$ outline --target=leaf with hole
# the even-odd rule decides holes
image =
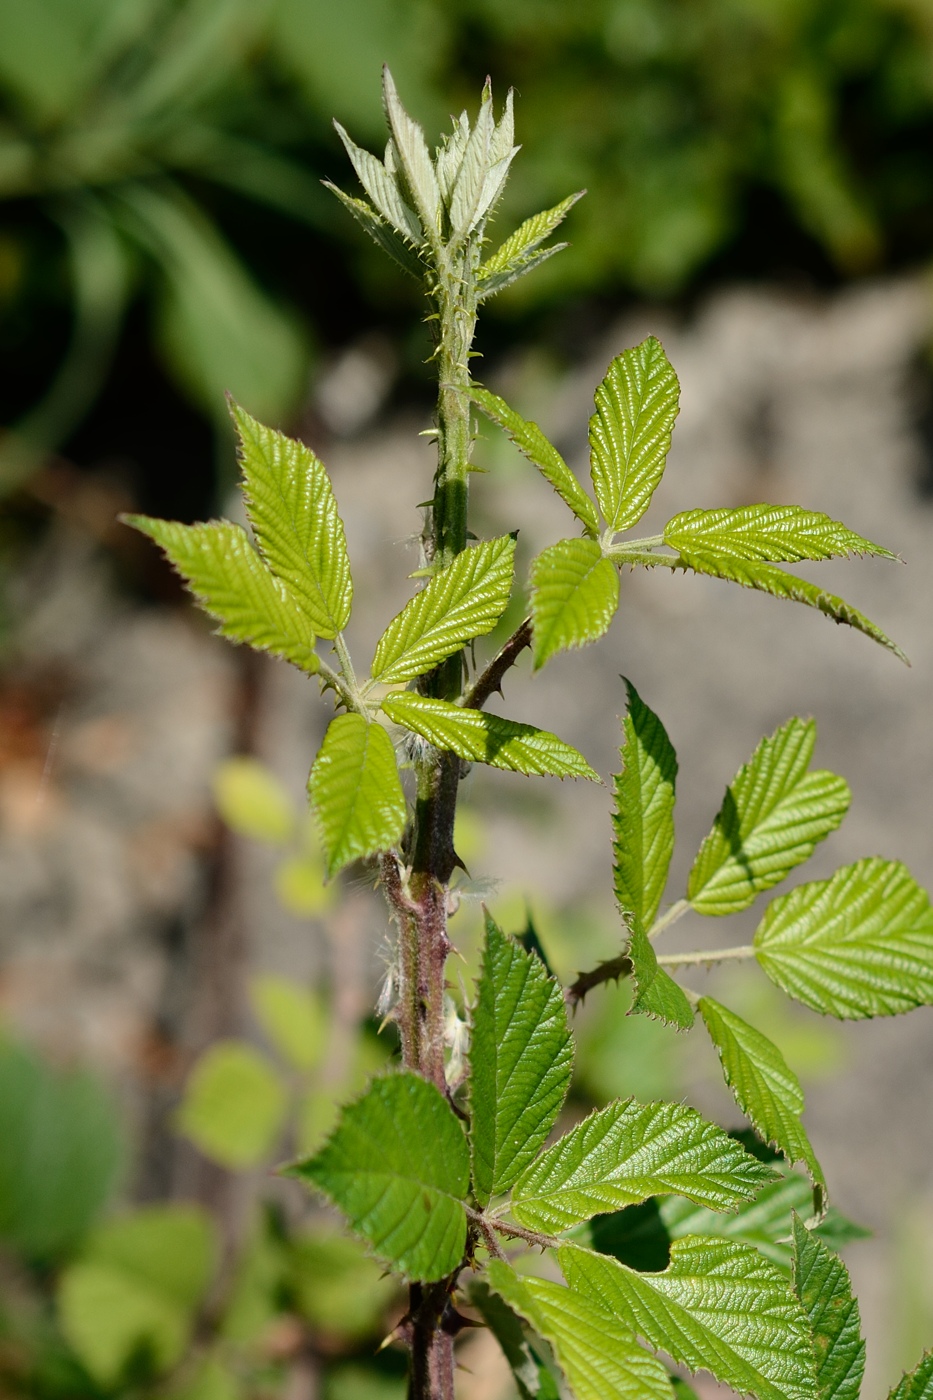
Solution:
[[[515,539],[506,535],[463,550],[449,565],[438,571],[391,622],[378,642],[372,666],[372,679],[386,685],[410,680],[424,674],[473,639],[488,633],[495,626],[508,604],[513,580]]]
[[[653,493],[663,474],[679,403],[679,382],[658,339],[649,337],[639,345],[623,352],[613,360],[595,395],[596,411],[590,421],[591,473],[599,506],[611,532],[623,531],[635,525],[648,508]]]
[[[851,795],[845,780],[826,770],[807,772],[816,740],[816,723],[793,718],[761,742],[749,762],[742,767],[729,787],[710,834],[705,838],[690,873],[686,894],[694,910],[705,915],[725,915],[738,912],[753,903],[758,893],[780,882],[794,867],[809,858],[818,843],[839,826],[847,811]]]
[[[470,396],[480,409],[505,432],[523,454],[541,473],[570,508],[584,526],[588,535],[595,537],[598,533],[598,519],[592,503],[561,455],[546,437],[536,423],[523,418],[496,395],[476,385],[470,385]]]
[[[847,1270],[841,1260],[804,1226],[796,1214],[793,1220],[793,1288],[810,1322],[816,1374],[818,1400],[858,1400],[865,1367],[865,1343],[861,1336],[859,1307],[853,1295]]]
[[[552,1128],[569,1087],[573,1061],[573,1048],[561,988],[534,953],[526,951],[516,940],[506,937],[487,913],[482,970],[477,986],[477,1000],[471,1016],[471,1135],[474,1189],[481,1204],[510,1189],[541,1148]]]
[[[389,695],[382,701],[382,709],[389,719],[420,735],[437,748],[455,753],[461,758],[528,775],[585,778],[599,783],[599,777],[578,751],[547,731],[479,711],[408,692]]]
[[[699,1009],[711,1039],[718,1052],[725,1078],[740,1108],[763,1140],[784,1154],[790,1163],[803,1162],[814,1184],[818,1210],[822,1209],[826,1182],[801,1121],[805,1098],[798,1080],[778,1048],[764,1035],[733,1012],[707,995],[699,1000]]]
[[[542,667],[549,658],[560,651],[579,647],[596,640],[606,632],[616,612],[619,596],[619,581],[617,571],[611,561],[603,557],[599,544],[594,539],[566,539],[546,549],[536,557],[531,566],[531,612],[533,624],[533,652],[535,669]]]
[[[576,1400],[673,1400],[670,1381],[663,1365],[638,1345],[629,1328],[594,1296],[559,1285],[551,1280],[519,1276],[504,1261],[492,1260],[487,1269],[490,1286],[551,1346]]]
[[[927,893],[915,882],[904,864],[873,857],[842,867],[830,879],[805,884],[771,902],[753,938],[756,958],[769,977],[789,995],[817,1011],[847,1020],[904,1013],[920,1005],[933,1004],[933,913]]]
[[[285,659],[311,674],[318,670],[319,662],[314,650],[314,622],[301,597],[269,571],[241,526],[220,521],[192,526],[130,514],[123,519],[157,542],[185,581],[202,609],[219,622],[218,632],[232,641],[242,642]]]
[[[344,529],[325,467],[306,445],[262,425],[232,401],[231,411],[238,434],[243,485],[249,516],[262,552],[272,570],[298,598],[321,637],[332,638],[348,623],[352,602],[352,585]]]
[[[630,1099],[619,1101],[589,1115],[528,1166],[513,1188],[511,1209],[515,1219],[528,1228],[550,1233],[566,1229],[601,1211],[617,1209],[654,1195],[677,1194],[719,1210],[730,1210],[751,1197],[773,1178],[772,1170],[750,1156],[737,1141],[684,1105],[669,1103],[642,1104]]]
[[[761,1400],[817,1400],[808,1320],[782,1273],[749,1246],[730,1241],[689,1237],[673,1242],[669,1267],[661,1273],[638,1273],[608,1257],[567,1245],[559,1249],[559,1261],[571,1290],[596,1301],[655,1349],[663,1350],[694,1373],[703,1369],[741,1394],[751,1393]]]
[[[380,725],[354,713],[339,715],[331,721],[309,776],[309,794],[321,836],[328,878],[351,862],[392,849],[400,839],[406,820],[406,805],[391,739]]]
[[[432,1281],[444,1277],[460,1264],[466,1241],[466,1218],[463,1202],[469,1189],[469,1154],[462,1128],[452,1108],[436,1087],[413,1072],[405,1071],[374,1080],[362,1098],[343,1109],[337,1128],[321,1150],[310,1159],[289,1169],[289,1173],[317,1187],[341,1209],[353,1231],[368,1240],[378,1258],[413,1280]]]

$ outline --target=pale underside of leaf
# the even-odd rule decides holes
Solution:
[[[410,692],[389,695],[382,701],[382,708],[388,718],[421,736],[438,749],[449,751],[468,761],[483,762],[495,767],[537,776],[578,777],[599,782],[599,777],[577,750],[548,731]]]
[[[684,1031],[690,1029],[694,1022],[694,1012],[689,1000],[683,990],[664,968],[660,967],[653,946],[649,940],[639,919],[633,914],[623,915],[630,931],[627,955],[631,961],[634,998],[628,1014],[643,1014]]]
[[[401,104],[394,82],[388,68],[383,69],[383,96],[386,113],[396,149],[399,163],[426,234],[432,242],[436,242],[439,228],[440,196],[433,163],[421,127],[410,117]]]
[[[427,672],[470,640],[490,632],[508,604],[513,578],[515,539],[507,535],[464,550],[450,564],[433,576],[388,626],[377,646],[372,668],[372,678],[384,684],[411,680]]]
[[[679,551],[698,547],[715,554],[748,561],[781,562],[816,561],[856,554],[877,555],[891,559],[897,557],[824,514],[792,505],[773,505],[761,503],[736,509],[696,510],[681,513],[668,522],[663,531],[664,542]]]
[[[580,538],[561,541],[543,551],[533,562],[531,570],[531,611],[533,623],[534,668],[538,669],[557,652],[582,646],[601,637],[609,626],[618,606],[619,592],[618,574],[611,561],[603,557],[599,544],[595,540]]]
[[[417,216],[401,197],[394,177],[378,158],[355,144],[340,123],[335,121],[334,125],[361,183],[379,214],[401,236],[416,246],[422,242],[422,230]]]
[[[526,1227],[551,1232],[566,1229],[601,1211],[617,1209],[654,1195],[677,1194],[717,1209],[730,1210],[757,1193],[772,1177],[772,1172],[752,1157],[732,1138],[685,1105],[662,1103],[641,1104],[630,1098],[594,1112],[549,1148],[527,1168],[513,1189],[511,1208],[513,1216]]]
[[[374,1081],[361,1099],[345,1108],[335,1131],[316,1156],[290,1169],[290,1173],[314,1184],[342,1210],[354,1232],[367,1239],[376,1254],[405,1276],[426,1281],[442,1278],[461,1263],[466,1237],[466,1218],[462,1202],[468,1190],[469,1160],[465,1137],[452,1109],[435,1086],[412,1072],[399,1072]]]
[[[837,623],[851,626],[890,650],[901,660],[909,664],[904,652],[875,624],[843,599],[808,581],[790,574],[770,563],[745,560],[718,554],[711,550],[695,547],[680,549],[676,560],[659,560],[665,563],[681,564],[698,573],[727,580],[748,588],[769,593],[775,597],[797,602],[816,608]]]
[[[394,848],[400,838],[406,821],[406,806],[391,740],[380,725],[353,713],[340,715],[331,721],[309,777],[309,792],[322,839],[328,877],[351,862]]]
[[[933,1400],[933,1348],[924,1354],[917,1366],[912,1372],[906,1373],[890,1393],[889,1400]]]
[[[232,641],[243,642],[287,660],[306,672],[313,673],[319,668],[312,620],[304,610],[303,601],[269,571],[241,526],[222,521],[191,526],[134,515],[124,519],[159,544],[195,596],[202,609],[219,622],[218,632]]]
[[[585,1296],[550,1280],[519,1276],[505,1263],[494,1259],[487,1268],[491,1286],[553,1347],[554,1353],[572,1389],[575,1400],[672,1400],[672,1388],[665,1368],[637,1344],[630,1330],[594,1297]]]
[[[463,111],[458,118],[453,119],[453,130],[443,137],[435,155],[435,171],[442,203],[448,204],[460,167],[470,134],[470,126],[467,112]]]
[[[778,883],[797,865],[810,857],[817,843],[838,827],[848,809],[851,794],[845,780],[825,770],[807,772],[815,742],[815,723],[793,718],[760,743],[750,761],[742,767],[729,787],[711,833],[705,838],[689,875],[687,894],[693,908],[703,915],[724,915],[740,911],[752,904],[758,893]]]
[[[488,81],[484,88],[479,112],[465,147],[450,199],[450,222],[454,239],[467,237],[479,217],[480,200],[490,163],[490,150],[494,132],[493,106],[490,87]]]
[[[761,1400],[816,1400],[815,1378],[806,1317],[782,1274],[753,1248],[731,1241],[687,1237],[672,1244],[670,1266],[662,1273],[637,1273],[609,1258],[566,1245],[559,1250],[560,1264],[571,1289],[595,1298],[651,1346],[664,1351],[692,1371],[706,1370],[741,1394],[750,1392]]]
[[[615,808],[613,820],[614,884],[620,910],[636,915],[645,929],[653,923],[665,888],[674,844],[674,813],[677,766],[676,755],[660,719],[642,701],[633,685],[626,680],[628,703],[623,725],[622,770],[615,780]]]
[[[230,404],[240,443],[240,459],[248,511],[261,550],[273,571],[294,591],[313,620],[318,635],[332,639],[348,622],[352,601],[352,585],[344,529],[325,467],[307,446],[257,422],[238,405]]]
[[[471,386],[470,395],[488,417],[505,431],[507,435],[553,487],[585,527],[588,534],[594,537],[598,534],[598,519],[592,503],[561,455],[546,437],[536,423],[523,418],[496,395],[477,386]]]
[[[332,182],[324,180],[322,184],[336,196],[372,239],[407,273],[420,282],[424,274],[424,265],[415,251],[365,201],[348,195]]]
[[[865,1344],[861,1336],[860,1318],[857,1300],[853,1296],[847,1271],[841,1260],[804,1226],[796,1214],[793,1223],[794,1256],[793,1275],[794,1290],[809,1320],[815,1361],[818,1400],[858,1400],[865,1366]]]
[[[699,1010],[721,1061],[725,1078],[739,1106],[763,1140],[784,1154],[788,1162],[804,1162],[818,1193],[817,1210],[821,1209],[826,1180],[801,1122],[804,1105],[804,1096],[798,1080],[773,1042],[730,1010],[708,996],[700,999]]]
[[[487,915],[483,966],[477,989],[477,1002],[472,1014],[470,1099],[474,1189],[482,1205],[492,1196],[508,1190],[537,1153],[553,1126],[569,1086],[573,1060],[573,1045],[560,986],[547,972],[538,957],[504,935]]]
[[[754,936],[755,955],[768,976],[790,996],[819,1011],[845,1020],[899,1014],[933,1002],[933,913],[927,893],[915,882],[903,864],[874,857],[840,868],[830,879],[805,884],[771,902]]]
[[[645,341],[615,357],[595,394],[596,411],[590,421],[591,473],[599,505],[611,532],[627,530],[642,517],[662,476],[679,402],[679,383],[658,339],[649,336]]]

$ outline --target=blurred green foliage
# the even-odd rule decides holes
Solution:
[[[128,308],[148,303],[150,340],[182,391],[217,423],[226,388],[263,419],[286,420],[302,402],[314,336],[340,343],[374,319],[390,318],[398,292],[319,187],[339,159],[332,116],[376,142],[382,125],[374,78],[380,62],[390,61],[407,104],[434,129],[486,73],[518,90],[518,132],[527,149],[503,207],[510,220],[584,185],[590,192],[567,225],[572,249],[496,307],[500,327],[513,315],[583,295],[679,294],[707,276],[794,269],[841,277],[926,259],[933,241],[933,174],[927,153],[933,126],[933,21],[923,0],[580,0],[442,0],[200,0],[0,0],[0,193],[6,212],[0,237],[0,306],[7,322],[0,345],[17,363],[2,397],[15,431],[3,443],[0,476],[8,488],[28,475],[45,449],[68,441],[106,382]],[[350,290],[362,272],[368,303]]]

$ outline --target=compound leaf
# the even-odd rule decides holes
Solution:
[[[741,768],[728,789],[710,835],[705,838],[689,876],[687,894],[693,908],[703,915],[727,915],[749,907],[761,890],[770,888],[811,855],[817,843],[838,827],[850,805],[850,790],[842,778],[825,770],[807,772],[816,739],[815,722],[793,718],[760,743],[749,762]]]
[[[598,533],[598,520],[593,504],[560,454],[546,437],[537,424],[522,417],[499,397],[485,389],[472,385],[469,391],[472,399],[492,421],[502,428],[519,449],[536,467],[557,492],[585,527],[587,534],[595,538]]]
[[[773,1178],[772,1170],[751,1157],[737,1141],[684,1105],[669,1103],[641,1104],[630,1098],[594,1112],[532,1162],[513,1187],[511,1211],[520,1224],[546,1233],[565,1229],[601,1211],[617,1209],[655,1195],[678,1194],[718,1210],[730,1210],[751,1197]]]
[[[437,748],[453,752],[462,758],[529,775],[568,777],[580,777],[599,782],[599,777],[577,750],[548,731],[410,692],[403,692],[385,697],[381,707],[389,718],[426,739]]]
[[[560,1265],[572,1290],[595,1299],[653,1347],[661,1349],[694,1372],[704,1369],[741,1394],[750,1392],[761,1400],[815,1400],[816,1389],[807,1318],[782,1273],[751,1247],[731,1241],[689,1237],[672,1243],[669,1267],[663,1273],[638,1273],[610,1258],[566,1245],[559,1250]]]
[[[627,955],[632,964],[632,979],[634,986],[634,998],[628,1014],[643,1014],[683,1030],[690,1029],[694,1022],[694,1012],[684,991],[665,969],[659,966],[654,949],[636,915],[627,915],[627,921],[630,927],[630,936]]]
[[[804,1163],[821,1199],[825,1189],[825,1179],[800,1119],[804,1108],[804,1095],[797,1078],[776,1046],[758,1030],[709,996],[700,998],[699,1010],[720,1058],[725,1078],[738,1104],[762,1139],[785,1155],[788,1161]]]
[[[319,636],[333,638],[348,622],[352,600],[352,585],[344,529],[325,467],[312,451],[302,443],[265,427],[231,400],[231,411],[238,433],[243,483],[249,517],[261,550],[273,572],[296,594]]]
[[[233,641],[242,642],[285,659],[309,673],[317,671],[319,662],[314,650],[314,620],[304,606],[304,600],[269,571],[241,526],[225,522],[213,522],[191,526],[130,514],[123,519],[156,541],[186,582],[202,609],[219,622],[218,632]]]
[[[818,1400],[858,1400],[865,1364],[865,1343],[861,1336],[858,1304],[852,1293],[850,1280],[843,1262],[803,1225],[796,1213],[793,1219],[793,1288],[810,1322],[816,1373]]]
[[[623,723],[622,770],[615,778],[615,810],[613,816],[614,881],[616,897],[623,914],[635,914],[645,929],[653,923],[666,885],[674,843],[674,813],[677,758],[662,723],[640,698],[633,685],[626,680],[628,707]]]
[[[508,604],[513,579],[515,539],[507,535],[464,550],[429,580],[387,627],[377,646],[372,668],[372,678],[382,683],[394,683],[417,678],[462,647],[468,641],[491,631]]]
[[[896,1387],[890,1392],[889,1400],[933,1400],[933,1348],[924,1354],[917,1366],[913,1371],[904,1375]]]
[[[638,1345],[630,1330],[594,1296],[562,1286],[550,1280],[518,1276],[507,1263],[494,1259],[487,1268],[490,1284],[551,1346],[576,1400],[672,1400],[672,1390],[666,1369]]]
[[[409,1278],[432,1282],[453,1271],[462,1260],[466,1237],[466,1217],[463,1204],[469,1185],[469,1156],[466,1141],[456,1115],[436,1086],[412,1072],[403,1071],[375,1080],[361,1099],[343,1109],[338,1126],[318,1154],[288,1171],[320,1189],[343,1211],[353,1231],[368,1240],[376,1255]]]
[[[639,345],[623,352],[613,360],[595,395],[596,411],[590,421],[591,473],[598,503],[611,532],[626,530],[637,523],[646,510],[663,473],[679,402],[679,382],[658,339],[649,337]]]
[[[933,1002],[933,913],[927,893],[914,881],[904,864],[873,857],[843,867],[827,880],[807,883],[772,901],[754,935],[755,956],[768,976],[789,995],[820,1012],[846,1020],[901,1013]]]
[[[697,546],[683,546],[678,549],[678,562],[696,572],[734,582],[744,587],[766,592],[776,597],[798,602],[818,609],[837,623],[851,626],[893,652],[898,658],[907,663],[906,655],[880,628],[843,599],[808,581],[790,574],[770,563],[737,558]]]
[[[531,613],[533,621],[533,649],[535,670],[541,668],[549,658],[559,651],[579,647],[602,636],[609,626],[618,606],[619,577],[611,561],[603,556],[599,545],[594,539],[566,539],[544,550],[533,562],[531,568]]]
[[[890,559],[897,558],[891,552],[871,542],[824,514],[805,510],[796,505],[774,505],[761,503],[736,509],[694,510],[676,515],[664,528],[664,542],[679,551],[699,548],[721,556],[748,561],[794,562],[844,557],[851,553],[879,555]]]
[[[328,878],[351,862],[392,848],[400,839],[406,818],[406,807],[392,743],[384,729],[359,714],[341,714],[331,721],[309,777],[309,793],[320,831]]]
[[[552,1128],[569,1086],[573,1060],[573,1048],[561,988],[534,953],[528,952],[516,940],[506,937],[487,913],[482,972],[477,985],[477,1002],[472,1014],[471,1057],[471,1132],[474,1190],[483,1205],[491,1196],[509,1190],[538,1152]]]

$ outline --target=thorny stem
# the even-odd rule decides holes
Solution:
[[[359,699],[347,685],[338,672],[321,660],[316,673],[324,688],[331,687],[338,695],[349,712],[361,712],[362,708]]]
[[[532,637],[532,622],[530,617],[524,620],[481,674],[467,693],[463,701],[464,708],[481,709],[490,696],[500,690],[503,677],[507,671],[517,660],[522,651],[531,645]]]
[[[399,1000],[397,1015],[404,1066],[427,1077],[446,1095],[444,1043],[444,967],[451,946],[447,934],[448,885],[457,861],[453,836],[461,761],[453,754],[425,746],[415,753],[416,804],[410,846],[411,867],[406,879],[394,855],[383,860],[383,882],[399,928]],[[470,241],[461,253],[438,258],[437,283],[432,293],[436,311],[438,376],[437,436],[438,458],[432,505],[426,526],[425,553],[429,562],[441,567],[450,563],[467,545],[468,473],[472,445],[469,360],[476,320],[475,272],[480,250]],[[411,1353],[409,1400],[453,1400],[455,1314],[450,1298],[459,1270],[435,1285],[410,1285],[409,1330]],[[420,680],[420,693],[453,702],[460,698],[464,675],[463,653],[457,653]]]
[[[731,959],[743,960],[755,956],[755,948],[749,944],[736,947],[658,956],[657,960],[659,965],[675,967],[711,964]]]
[[[632,975],[634,963],[624,954],[605,962],[588,972],[579,974],[576,981],[564,990],[564,998],[569,1010],[575,1010],[577,1005],[582,1002],[587,994],[597,986],[609,981],[616,981]]]

